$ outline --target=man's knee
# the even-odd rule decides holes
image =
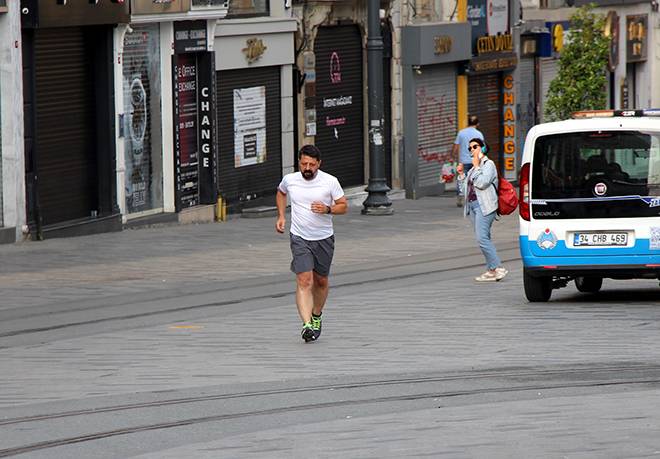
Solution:
[[[323,289],[328,287],[329,283],[328,282],[328,278],[327,276],[323,276],[315,272],[313,274],[313,278],[315,287]]]
[[[312,288],[314,281],[314,279],[311,272],[305,272],[303,273],[298,273],[296,277],[297,285],[298,288],[304,290],[308,290]]]

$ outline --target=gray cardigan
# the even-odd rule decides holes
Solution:
[[[467,189],[469,180],[472,180],[477,199],[483,215],[485,216],[498,210],[498,199],[496,186],[498,185],[498,176],[496,167],[494,162],[485,156],[478,167],[470,169],[463,183],[463,197],[465,195],[464,216],[469,215],[468,198]]]

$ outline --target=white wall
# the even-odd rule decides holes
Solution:
[[[8,13],[0,15],[0,78],[2,130],[2,176],[3,198],[2,207],[4,227],[16,227],[16,240],[21,240],[23,227],[26,223],[25,206],[26,208],[25,193],[24,132],[22,66],[20,15],[20,1],[8,1]]]

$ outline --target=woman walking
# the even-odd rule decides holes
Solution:
[[[495,163],[487,157],[488,149],[483,140],[479,138],[472,138],[467,145],[472,158],[472,167],[468,172],[463,185],[463,195],[465,196],[464,215],[469,215],[475,230],[476,239],[486,260],[487,271],[474,279],[478,282],[491,282],[498,281],[504,278],[508,272],[502,265],[494,245],[491,239],[491,227],[497,216],[498,201],[497,190],[498,177]],[[457,173],[462,174],[464,170],[463,166],[460,162],[457,167]]]

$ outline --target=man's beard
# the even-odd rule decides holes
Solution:
[[[315,176],[315,172],[307,170],[306,171],[302,171],[302,176],[307,180],[312,180]]]

